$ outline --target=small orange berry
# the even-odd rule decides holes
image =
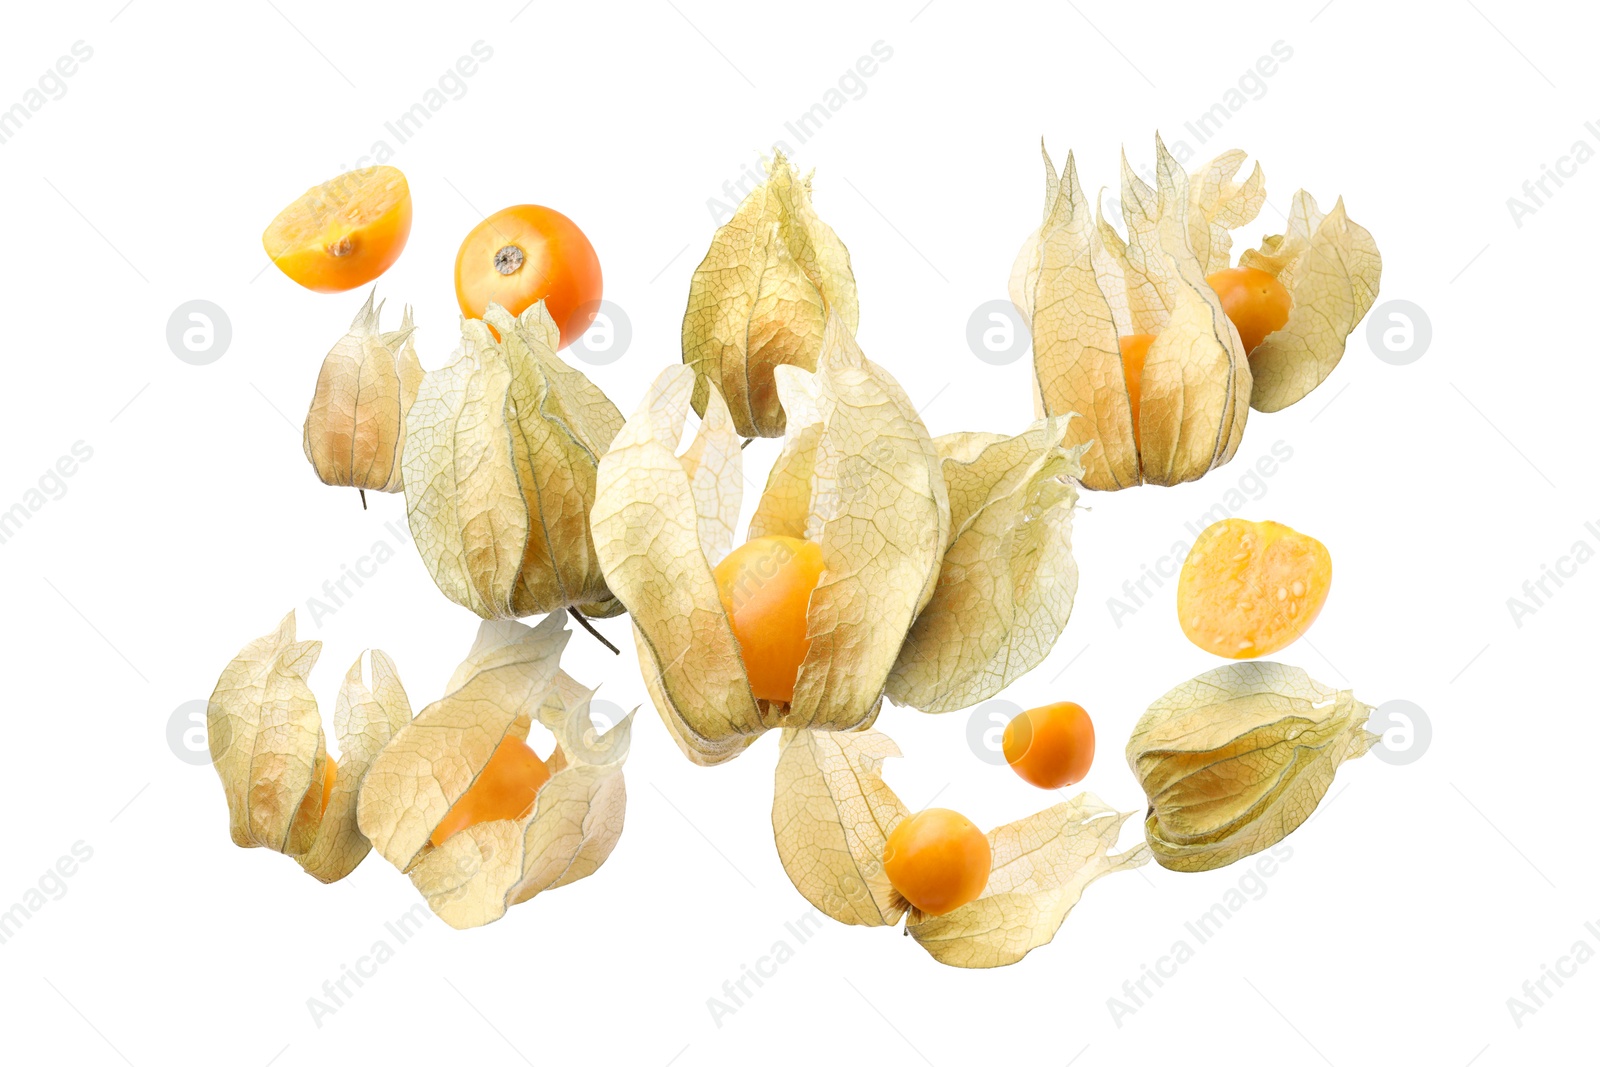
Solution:
[[[1271,333],[1283,327],[1287,321],[1292,306],[1289,291],[1272,275],[1256,268],[1228,268],[1207,276],[1207,282],[1219,296],[1223,309],[1238,331],[1246,353],[1253,351]]]
[[[1081,781],[1087,774],[1094,758],[1095,742],[1093,724],[1087,712],[1080,705],[1070,702],[1058,702],[1019,713],[1008,724],[1003,734],[1002,747],[1008,763],[1023,779],[1040,788],[1057,789]]]
[[[883,855],[884,869],[893,887],[910,903],[927,915],[943,915],[977,899],[983,892],[991,870],[992,854],[988,839],[967,818],[949,809],[929,808],[902,821],[889,833]]]

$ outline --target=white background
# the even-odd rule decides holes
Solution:
[[[1600,547],[1592,448],[1594,254],[1600,163],[1589,163],[1517,226],[1505,201],[1592,131],[1595,29],[1577,6],[1516,3],[957,4],[741,3],[338,5],[282,0],[221,4],[105,1],[11,9],[0,45],[0,107],[11,106],[80,39],[94,54],[0,151],[4,390],[0,510],[18,502],[78,440],[94,454],[0,551],[6,614],[1,910],[82,840],[93,854],[0,950],[0,1047],[10,1063],[423,1063],[1059,1063],[1503,1064],[1591,1062],[1600,962],[1586,963],[1518,1026],[1506,1002],[1581,939],[1600,950],[1593,798],[1595,593],[1600,563],[1587,563],[1518,627],[1506,603],[1581,540]],[[403,499],[322,487],[300,453],[299,428],[319,361],[363,299],[302,291],[266,263],[258,235],[282,205],[388,139],[416,200],[410,247],[379,285],[390,318],[414,303],[423,364],[438,367],[454,344],[453,253],[484,212],[525,201],[557,206],[587,229],[635,335],[628,353],[592,375],[626,413],[678,350],[688,280],[714,229],[707,201],[779,138],[815,176],[815,205],[849,246],[861,295],[862,348],[902,380],[933,432],[1020,429],[1030,417],[1027,361],[990,367],[967,349],[967,316],[996,297],[1043,200],[1037,141],[1077,152],[1086,187],[1115,183],[1118,146],[1147,165],[1154,127],[1205,157],[1238,145],[1262,158],[1271,205],[1238,241],[1253,245],[1301,185],[1371,229],[1385,257],[1380,300],[1412,300],[1432,319],[1432,347],[1408,367],[1380,362],[1358,329],[1337,372],[1301,405],[1251,420],[1234,464],[1184,487],[1086,495],[1074,536],[1083,579],[1073,619],[1048,661],[1003,694],[1023,706],[1072,698],[1095,715],[1101,752],[1085,786],[1125,810],[1143,805],[1120,748],[1144,706],[1215,661],[1182,638],[1166,591],[1118,627],[1106,604],[1281,441],[1293,453],[1243,513],[1288,522],[1329,545],[1338,577],[1317,627],[1279,657],[1374,704],[1408,698],[1432,718],[1434,744],[1412,765],[1352,762],[1265,888],[1203,946],[1184,927],[1237,886],[1247,866],[1185,876],[1152,866],[1095,883],[1054,941],[1014,967],[980,973],[943,968],[897,931],[825,925],[720,1027],[706,1005],[808,910],[779,867],[768,824],[775,738],[716,770],[689,765],[649,709],[635,663],[575,634],[565,666],[608,700],[642,708],[630,763],[627,832],[600,873],[463,934],[432,920],[319,1028],[305,1005],[419,899],[406,879],[373,855],[346,881],[324,888],[283,856],[232,847],[215,773],[175,758],[165,734],[175,707],[207,696],[224,662],[293,607],[325,650],[311,682],[328,710],[345,667],[367,646],[390,652],[417,707],[437,697],[477,622],[438,594],[409,546],[318,629],[305,602],[404,518]],[[967,718],[888,708],[878,722],[905,750],[887,776],[914,809],[933,797],[989,827],[1054,801],[969,751]],[[232,320],[232,346],[209,367],[180,363],[164,341],[168,315],[191,298],[215,301]],[[494,55],[408,144],[384,130],[481,39]],[[1185,129],[1280,40],[1294,53],[1204,147]],[[893,55],[807,144],[784,131],[880,40]],[[1107,1002],[1185,938],[1196,953],[1132,1013],[1115,1021]],[[745,454],[757,486],[777,448],[761,441]]]

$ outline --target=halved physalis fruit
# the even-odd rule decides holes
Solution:
[[[1217,271],[1207,276],[1206,281],[1219,297],[1224,311],[1239,333],[1247,353],[1254,350],[1270,334],[1282,328],[1288,321],[1292,302],[1289,292],[1277,278],[1265,271],[1253,268],[1239,267]]]
[[[345,173],[311,189],[277,215],[261,237],[265,250],[282,272],[301,286],[319,292],[340,292],[364,285],[379,277],[396,261],[406,245],[412,222],[412,203],[408,185],[402,171],[390,166],[378,166]]]
[[[1177,601],[1180,623],[1186,636],[1200,648],[1231,659],[1248,659],[1274,652],[1292,643],[1308,629],[1324,605],[1331,583],[1331,557],[1323,543],[1279,523],[1232,518],[1217,522],[1204,530],[1187,556],[1179,578]]]
[[[822,549],[816,542],[788,536],[777,535],[754,538],[730,552],[713,570],[720,599],[732,627],[755,698],[786,704],[793,699],[796,677],[812,642],[807,635],[807,613],[811,595],[824,571]]]
[[[1082,780],[1091,768],[1095,751],[1095,736],[1092,722],[1087,712],[1080,705],[1070,702],[1058,702],[1019,713],[1006,725],[1002,740],[1002,750],[1009,765],[1023,779],[1040,788],[1059,789]]]
[[[943,915],[977,899],[987,884],[993,858],[987,838],[967,818],[949,809],[928,808],[900,822],[888,836],[883,855],[884,868],[891,884],[904,898],[927,916]]]

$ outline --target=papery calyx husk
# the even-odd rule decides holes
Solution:
[[[1145,826],[1148,843],[1161,866],[1180,871],[1202,871],[1221,867],[1278,843],[1313,814],[1343,761],[1363,755],[1379,738],[1363,728],[1371,709],[1346,692],[1316,683],[1303,670],[1271,662],[1251,661],[1217,668],[1180,685],[1153,704],[1137,724],[1126,748],[1127,760],[1150,801]]]
[[[1128,235],[1125,239],[1093,208],[1081,187],[1071,153],[1059,178],[1046,153],[1046,202],[1044,223],[1025,243],[1012,270],[1011,298],[1032,325],[1036,404],[1044,415],[1078,414],[1067,442],[1085,445],[1083,485],[1095,489],[1118,489],[1143,483],[1171,485],[1195,479],[1232,458],[1244,430],[1250,392],[1250,367],[1237,333],[1225,315],[1191,243],[1190,181],[1158,137],[1156,141],[1156,186],[1146,185],[1123,159],[1121,204]],[[1153,334],[1140,379],[1138,445],[1118,337]]]
[[[894,925],[905,917],[908,931],[939,963],[966,968],[1000,967],[1021,960],[1029,951],[1051,941],[1087,885],[1106,874],[1139,866],[1151,857],[1143,843],[1114,854],[1120,830],[1132,813],[1119,813],[1087,793],[988,832],[993,864],[986,888],[976,900],[941,916],[926,916],[910,906],[890,884],[881,861],[889,833],[911,813],[881,778],[882,760],[901,754],[892,740],[877,731],[830,732],[785,730],[776,775],[772,819],[779,858],[796,889],[817,908],[841,923],[870,926]]]
[[[462,341],[449,365],[426,374],[408,420],[404,465],[409,523],[418,549],[437,585],[448,597],[486,619],[508,619],[577,607],[589,616],[608,617],[623,610],[605,586],[586,517],[595,499],[596,466],[623,422],[620,413],[592,382],[556,355],[560,334],[541,300],[515,319],[492,303],[481,320],[462,319]]]
[[[852,335],[858,324],[857,293],[847,251],[832,229],[817,216],[810,202],[811,176],[802,179],[781,152],[775,152],[766,179],[743,200],[730,220],[718,229],[705,257],[693,275],[682,331],[683,361],[695,370],[694,410],[703,417],[710,391],[720,391],[729,408],[737,431],[744,437],[777,436],[784,432],[785,418],[773,371],[779,365],[791,365],[814,371],[829,315],[836,315]]]
[[[938,452],[905,393],[886,371],[866,359],[837,315],[829,319],[815,374],[790,366],[776,368],[777,384],[788,418],[786,439],[750,526],[749,537],[783,534],[818,542],[826,568],[808,606],[810,649],[799,669],[793,701],[781,706],[755,700],[711,570],[729,552],[739,511],[742,477],[738,436],[720,394],[711,394],[697,438],[681,457],[676,454],[690,402],[692,372],[682,367],[663,371],[602,462],[592,527],[608,583],[633,617],[646,686],[671,733],[690,760],[707,765],[734,757],[765,731],[777,726],[846,730],[868,725],[875,718],[887,679],[915,618],[933,595],[939,562],[949,539],[950,510]]]
[[[1043,420],[1017,436],[963,432],[935,438],[951,510],[951,541],[943,555],[933,596],[917,617],[888,680],[887,697],[930,713],[966,708],[991,697],[1044,660],[1064,628],[1074,600],[1078,576],[1071,550],[1071,528],[1085,445],[1064,446],[1071,416]]]
[[[410,706],[391,659],[381,651],[370,650],[370,685],[365,681],[360,657],[348,672],[338,695],[334,719],[341,750],[326,808],[321,805],[330,762],[317,703],[306,681],[322,647],[319,641],[296,641],[292,610],[276,631],[248,643],[222,673],[208,704],[207,729],[212,759],[224,787],[233,842],[242,847],[263,847],[287,854],[317,879],[328,883],[345,877],[365,856],[370,846],[356,824],[357,795],[374,756],[410,719]]]
[[[1250,406],[1265,412],[1277,411],[1302,399],[1328,376],[1343,356],[1347,338],[1375,301],[1381,274],[1381,256],[1370,233],[1347,217],[1342,197],[1325,216],[1309,193],[1301,189],[1295,194],[1285,234],[1265,237],[1260,247],[1244,251],[1238,265],[1271,273],[1291,294],[1291,310],[1285,326],[1267,336],[1249,355],[1254,380]]]
[[[437,916],[458,930],[499,920],[510,906],[592,874],[610,854],[622,832],[626,799],[622,770],[628,752],[633,713],[600,735],[588,717],[591,693],[559,670],[559,658],[569,636],[564,615],[555,614],[533,627],[511,621],[482,622],[473,647],[450,679],[445,696],[421,711],[374,760],[360,797],[359,823],[379,854],[408,875]],[[506,736],[525,739],[534,720],[554,733],[557,747],[546,763],[552,777],[538,792],[533,807],[520,818],[482,822],[464,827],[435,848],[429,838],[451,808],[470,788]]]
[[[329,352],[322,363],[304,427],[302,447],[320,479],[326,484],[393,493],[402,490],[402,455],[405,442],[405,421],[424,375],[412,342],[414,328],[409,305],[399,331],[380,332],[381,303],[374,307],[375,286],[346,334]]]

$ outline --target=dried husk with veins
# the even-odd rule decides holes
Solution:
[[[852,335],[858,322],[857,293],[847,250],[832,229],[817,216],[811,204],[811,175],[802,179],[780,151],[768,164],[768,178],[747,195],[730,220],[718,229],[704,258],[693,275],[682,330],[683,362],[695,370],[694,411],[703,417],[711,391],[721,392],[739,434],[745,437],[782,435],[786,426],[774,369],[786,365],[815,370],[828,317],[835,314]]]
[[[402,491],[402,456],[405,443],[405,421],[424,376],[412,342],[413,327],[411,309],[407,306],[400,330],[385,333],[380,330],[381,303],[374,308],[375,286],[346,334],[329,352],[322,363],[304,427],[303,448],[318,476],[325,484],[394,493]]]
[[[1253,379],[1251,406],[1263,412],[1277,411],[1304,398],[1332,372],[1343,355],[1347,337],[1366,315],[1377,295],[1381,273],[1381,257],[1371,233],[1348,218],[1342,198],[1324,215],[1310,194],[1302,189],[1294,195],[1285,234],[1265,237],[1259,247],[1242,252],[1238,266],[1266,271],[1289,291],[1293,304],[1286,325],[1269,335],[1250,354]]]
[[[588,528],[598,463],[623,423],[620,413],[593,383],[558,357],[559,332],[541,300],[516,318],[492,303],[481,320],[462,318],[462,340],[448,365],[425,376],[408,419],[404,469],[409,524],[417,546],[436,584],[449,598],[487,619],[510,619],[576,607],[586,615],[606,618],[624,610],[607,589]]]
[[[673,738],[693,762],[712,765],[734,757],[765,731],[778,727],[852,730],[871,725],[884,697],[932,711],[953,710],[986,698],[1041,660],[1066,622],[1076,584],[1069,539],[1079,450],[1062,447],[1067,420],[1046,420],[1015,436],[967,434],[931,439],[898,382],[863,355],[837,316],[827,326],[815,373],[784,365],[774,372],[787,421],[785,440],[748,530],[750,538],[784,534],[818,543],[825,568],[806,609],[809,645],[788,704],[756,700],[712,572],[732,547],[744,484],[739,436],[719,392],[708,394],[706,413],[689,448],[678,454],[694,381],[688,367],[664,370],[601,462],[592,529],[608,583],[630,612],[646,685]]]
[[[241,847],[266,847],[293,857],[307,872],[325,883],[341,879],[363,860],[370,845],[357,826],[357,795],[374,758],[389,740],[411,720],[410,706],[391,658],[379,650],[370,651],[370,683],[365,679],[361,657],[348,671],[338,695],[333,719],[341,750],[335,771],[327,751],[319,708],[306,680],[322,648],[319,641],[297,641],[292,610],[274,632],[248,643],[224,670],[208,703],[207,722],[210,751],[226,795],[232,840]],[[325,789],[328,774],[334,777],[331,793]]]
[[[1075,411],[1084,416],[1074,441],[1091,442],[1084,485],[1111,490],[1145,482],[1168,485],[1194,479],[1233,458],[1250,408],[1273,412],[1300,400],[1328,376],[1343,355],[1346,339],[1370,307],[1378,289],[1382,261],[1370,234],[1347,217],[1341,200],[1325,216],[1305,190],[1295,193],[1286,234],[1265,237],[1259,248],[1243,252],[1237,266],[1265,271],[1285,287],[1292,302],[1287,321],[1248,353],[1205,278],[1230,266],[1231,230],[1254,220],[1266,198],[1259,164],[1244,181],[1234,181],[1246,154],[1230,149],[1188,177],[1158,138],[1155,187],[1140,180],[1123,157],[1121,203],[1128,236],[1122,237],[1085,198],[1071,154],[1060,177],[1045,152],[1045,222],[1027,239],[1012,269],[1009,295],[1034,329],[1036,407],[1043,412]],[[1141,374],[1137,432],[1117,339],[1154,333]]]
[[[408,876],[438,917],[456,929],[480,926],[501,918],[509,907],[593,874],[613,851],[623,829],[626,799],[622,770],[628,753],[633,713],[599,735],[589,718],[590,691],[559,670],[559,658],[569,636],[564,615],[552,613],[535,628],[513,621],[484,621],[471,650],[449,680],[446,695],[424,709],[396,735],[371,764],[359,799],[359,826],[377,852]],[[433,846],[432,833],[482,773],[503,739],[526,739],[535,721],[555,735],[556,749],[545,762],[551,778],[538,790],[533,807],[519,817],[473,823]]]
[[[881,776],[883,759],[901,754],[892,739],[874,730],[835,732],[785,730],[776,773],[772,820],[780,861],[797,890],[818,909],[843,924],[890,927],[905,919],[905,930],[939,962],[967,969],[1011,965],[1052,939],[1088,885],[1103,876],[1147,863],[1151,852],[1144,844],[1114,853],[1121,827],[1133,813],[1117,812],[1087,792],[987,833],[993,863],[986,886],[978,899],[939,916],[927,916],[910,905],[892,886],[881,862],[889,834],[911,813]]]
[[[1019,254],[1011,275],[1011,297],[1032,324],[1036,399],[1044,414],[1078,413],[1069,441],[1086,445],[1084,486],[1095,489],[1118,489],[1143,483],[1171,485],[1195,479],[1232,458],[1242,435],[1248,408],[1250,367],[1238,336],[1206,278],[1188,239],[1189,179],[1157,138],[1156,187],[1145,184],[1123,160],[1122,206],[1128,234],[1124,240],[1090,203],[1081,186],[1071,153],[1059,180],[1046,154],[1047,199],[1043,224]],[[1141,375],[1137,428],[1117,338],[1153,334]]]
[[[1329,788],[1341,763],[1365,754],[1380,738],[1363,727],[1372,711],[1349,692],[1319,684],[1298,668],[1267,661],[1250,661],[1217,668],[1182,684],[1152,704],[1138,722],[1126,747],[1127,760],[1150,802],[1145,828],[1149,846],[1160,865],[1178,871],[1209,871],[1273,846],[1309,818]]]

